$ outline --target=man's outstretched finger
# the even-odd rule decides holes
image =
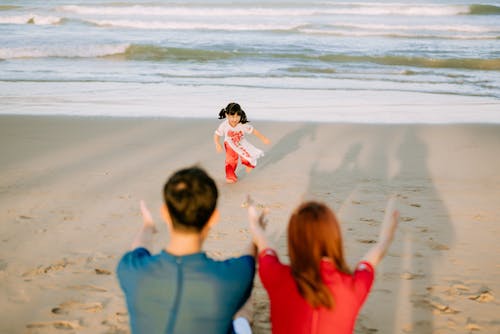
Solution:
[[[140,208],[143,219],[143,222],[145,226],[149,226],[153,227],[153,232],[156,233],[157,231],[156,227],[153,220],[150,210],[147,207],[144,200],[141,200],[140,203]]]

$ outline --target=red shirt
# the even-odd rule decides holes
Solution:
[[[281,263],[275,251],[271,249],[265,249],[259,255],[259,276],[270,298],[272,334],[317,334],[321,333],[336,334],[353,334],[356,317],[368,294],[374,280],[374,268],[367,262],[360,262],[352,275],[346,274],[337,270],[332,261],[324,260],[321,264],[321,272],[323,280],[330,290],[334,298],[335,304],[334,308],[330,310],[323,307],[315,309],[300,295],[292,275],[290,266]]]

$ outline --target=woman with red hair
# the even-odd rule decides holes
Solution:
[[[290,259],[290,266],[281,263],[275,250],[270,248],[264,232],[265,211],[259,216],[250,199],[248,209],[251,231],[259,252],[259,276],[270,298],[272,330],[273,334],[320,333],[352,334],[358,313],[370,290],[374,279],[374,268],[381,261],[393,239],[399,216],[399,211],[393,209],[394,202],[392,198],[388,203],[384,221],[381,227],[378,241],[368,252],[358,264],[355,270],[351,271],[345,261],[340,227],[334,212],[325,204],[312,201],[301,204],[291,215],[288,227],[288,251]]]

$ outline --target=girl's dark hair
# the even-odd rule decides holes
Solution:
[[[224,108],[219,112],[219,119],[223,119],[226,118],[226,114],[230,115],[234,115],[236,114],[240,116],[241,117],[240,122],[240,123],[244,124],[248,122],[249,122],[245,113],[241,108],[239,104],[237,103],[231,102]]]

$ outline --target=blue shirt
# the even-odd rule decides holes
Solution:
[[[131,330],[132,334],[157,334],[230,333],[232,329],[232,317],[248,298],[252,288],[253,279],[255,272],[255,259],[249,255],[222,261],[217,261],[210,258],[203,252],[182,256],[175,256],[163,251],[156,255],[152,255],[146,248],[138,248],[123,255],[118,265],[117,274],[121,287],[125,294],[129,315]]]

